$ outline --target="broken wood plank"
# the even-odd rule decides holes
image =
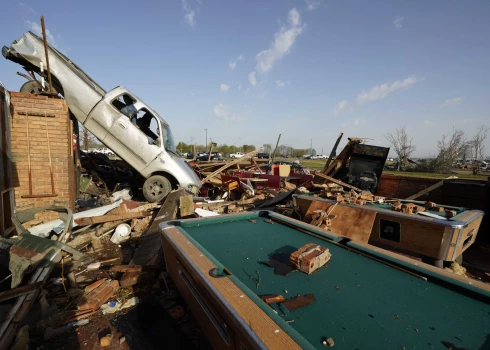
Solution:
[[[184,195],[184,189],[178,189],[170,192],[160,209],[157,215],[148,229],[141,235],[140,244],[136,250],[134,255],[130,263],[131,266],[136,265],[155,265],[158,261],[159,253],[162,249],[161,244],[161,236],[159,232],[159,227],[160,223],[175,219],[178,208],[178,199]],[[121,287],[127,287],[139,283],[141,279],[145,279],[145,276],[139,279],[140,272],[125,272],[120,281]],[[148,275],[148,273],[142,273],[144,275]]]
[[[201,181],[202,184],[206,183],[212,178],[218,175],[223,171],[232,166],[236,164],[238,165],[240,162],[244,160],[254,156],[261,151],[261,148],[260,148],[256,150],[248,153],[243,156],[232,161],[226,164],[203,179]]]
[[[0,302],[1,302],[17,297],[24,295],[38,289],[43,283],[41,282],[38,282],[34,283],[22,286],[3,292],[0,293]]]
[[[344,187],[347,188],[360,192],[362,192],[362,190],[356,187],[339,180],[336,179],[322,173],[321,172],[313,171],[312,174],[321,178],[329,181]]]
[[[152,265],[118,265],[110,267],[109,272],[134,272],[153,271],[157,271],[164,270],[164,268],[160,266]]]
[[[424,189],[425,190],[420,191],[413,195],[405,199],[409,200],[413,200],[420,197],[425,194],[427,194],[432,191],[440,187],[444,184],[444,180],[441,180],[441,181],[429,187]]]
[[[194,215],[195,210],[193,200],[193,196],[191,195],[188,195],[180,197],[180,207],[179,205],[180,211],[180,216],[183,217]]]
[[[97,224],[102,223],[120,220],[124,220],[128,219],[144,217],[152,215],[152,212],[146,211],[139,212],[132,212],[117,214],[111,214],[100,216],[85,218],[76,219],[75,222],[80,226]]]

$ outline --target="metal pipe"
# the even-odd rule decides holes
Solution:
[[[45,53],[47,70],[48,76],[49,90],[51,94],[53,94],[52,85],[51,75],[50,70],[49,58],[47,44],[46,34],[44,20],[44,16],[41,16],[40,18],[42,30],[43,40],[44,47]]]

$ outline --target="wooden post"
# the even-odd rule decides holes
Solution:
[[[41,16],[40,18],[42,30],[43,40],[44,47],[46,60],[47,70],[48,76],[48,80],[50,92],[50,94],[53,94],[52,85],[51,75],[50,68],[48,51],[47,44],[46,34],[44,20],[44,16]]]
[[[280,142],[281,134],[279,134],[275,149],[274,150],[272,157],[270,161],[270,164],[272,164],[274,160],[278,146],[279,142]]]
[[[341,140],[343,136],[343,133],[341,132],[334,146],[324,167],[322,171],[323,172],[328,169],[329,165],[336,153],[336,151]]]

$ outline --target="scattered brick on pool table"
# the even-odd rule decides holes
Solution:
[[[327,263],[330,260],[331,256],[329,249],[313,243],[310,243],[303,246],[296,251],[290,254],[290,263],[299,270],[305,273],[310,274]]]

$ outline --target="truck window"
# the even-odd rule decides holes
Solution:
[[[137,101],[129,95],[128,94],[124,94],[117,97],[117,98],[112,101],[112,105],[119,111],[126,116],[131,119],[132,118],[137,114],[137,110],[134,105]]]
[[[158,121],[152,113],[145,108],[141,108],[137,113],[130,121],[142,132],[146,135],[148,139],[148,143],[151,145],[156,145],[160,148],[160,130]]]

